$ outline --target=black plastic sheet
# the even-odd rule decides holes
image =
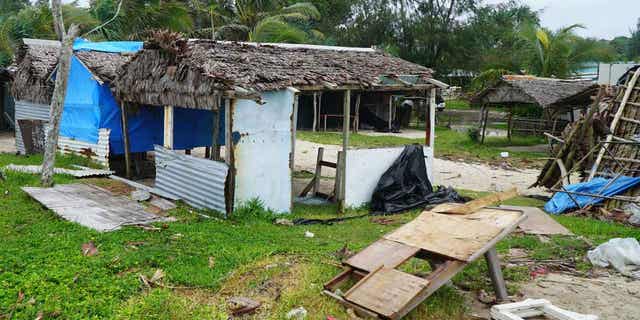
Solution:
[[[372,214],[390,214],[405,211],[419,207],[449,202],[465,202],[468,200],[461,196],[452,187],[440,187],[434,191],[433,187],[428,178],[427,173],[424,154],[422,146],[418,145],[407,145],[402,153],[385,173],[381,177],[373,194],[370,206]]]

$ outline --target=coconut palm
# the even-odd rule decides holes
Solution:
[[[591,55],[592,47],[588,42],[580,41],[580,38],[574,34],[574,30],[580,28],[585,28],[581,25],[576,24],[562,28],[556,31],[551,31],[545,28],[533,27],[524,28],[521,35],[528,49],[530,58],[527,72],[536,75],[546,77],[566,77],[571,75],[579,68],[581,64],[587,61]]]
[[[283,7],[274,1],[256,0],[236,0],[234,1],[226,1],[218,6],[220,12],[227,12],[231,14],[216,17],[220,22],[220,27],[216,29],[214,36],[218,39],[263,42],[283,42],[296,43],[319,42],[324,39],[324,35],[319,31],[312,28],[312,24],[320,19],[320,14],[318,10],[312,3],[302,2]]]

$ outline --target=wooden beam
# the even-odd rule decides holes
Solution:
[[[164,135],[163,144],[165,148],[172,150],[174,145],[174,106],[164,106]]]
[[[130,149],[130,145],[128,129],[127,109],[123,102],[121,105],[121,132],[123,139],[124,144],[125,166],[125,174],[127,179],[131,179],[131,168]]]
[[[216,110],[211,112],[213,112],[212,117],[213,124],[212,125],[212,144],[210,156],[210,160],[220,161],[220,147],[219,143],[220,127],[220,123],[221,101],[221,97],[216,98]]]
[[[427,143],[429,147],[434,148],[435,132],[436,107],[436,96],[437,92],[436,88],[432,88],[430,91],[429,116],[430,114],[429,121],[429,139],[425,142]]]
[[[388,113],[388,128],[390,132],[392,129],[392,117],[393,99],[393,95],[390,94],[389,96]]]
[[[233,115],[236,103],[236,99],[227,99],[225,102],[225,161],[229,167],[225,193],[226,207],[226,212],[227,216],[231,215],[234,209],[235,197],[235,181],[236,169],[234,163],[234,143],[232,138],[233,126]]]
[[[349,142],[350,125],[351,102],[350,98],[351,94],[351,90],[347,90],[344,92],[343,113],[343,133],[342,156],[342,161],[337,163],[341,168],[340,192],[339,205],[339,209],[340,213],[344,213],[345,209],[346,183],[346,171],[347,153]]]
[[[358,133],[359,129],[359,123],[360,125],[359,118],[359,113],[361,102],[361,93],[358,93],[357,95],[355,109],[354,127],[353,130],[356,133]]]
[[[317,122],[318,113],[317,104],[317,94],[315,91],[313,94],[313,118],[312,131],[315,132],[316,132]]]

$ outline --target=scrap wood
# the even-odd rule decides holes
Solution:
[[[227,302],[229,308],[233,316],[240,316],[245,314],[249,314],[255,312],[257,308],[259,308],[262,304],[261,302],[245,297],[231,297]]]
[[[431,210],[432,212],[448,214],[456,214],[465,215],[470,214],[482,208],[497,202],[501,202],[518,196],[518,192],[517,188],[513,188],[503,192],[494,193],[490,195],[473,200],[463,204],[445,204],[437,206]]]

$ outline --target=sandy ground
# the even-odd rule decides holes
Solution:
[[[551,273],[544,276],[539,277],[522,286],[520,292],[522,296],[517,299],[518,301],[528,299],[544,299],[561,308],[583,314],[591,314],[599,316],[599,320],[640,320],[640,281],[633,281],[619,275],[614,275],[596,278],[584,278],[563,274]],[[470,292],[464,294],[471,309],[470,313],[479,318],[489,319],[489,306],[479,302],[474,293]]]
[[[485,164],[446,160],[435,158],[433,169],[435,184],[451,186],[456,188],[479,191],[502,191],[516,186],[524,194],[538,194],[549,195],[542,189],[538,188],[532,189],[527,188],[537,179],[538,170],[530,169],[515,170],[489,166]],[[324,155],[325,160],[335,162],[337,157],[337,153],[342,147],[334,145],[324,145],[305,141],[296,140],[295,171],[303,171],[314,172],[317,155],[317,150],[320,146],[325,148]],[[322,176],[335,176],[335,172],[331,169],[325,168]]]
[[[0,132],[0,153],[16,153],[15,142],[14,133],[12,132]]]

